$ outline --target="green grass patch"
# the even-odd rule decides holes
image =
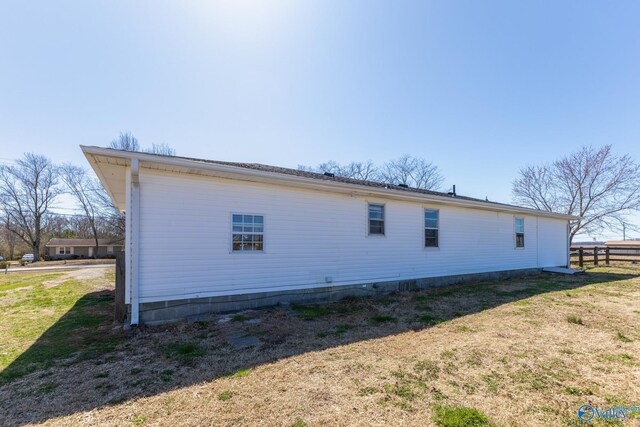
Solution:
[[[249,375],[251,371],[250,369],[240,369],[233,374],[232,377],[237,378],[245,377]]]
[[[387,323],[396,323],[397,321],[396,317],[385,315],[379,315],[371,317],[371,321],[376,325],[386,324]]]
[[[358,392],[358,395],[361,396],[367,396],[372,395],[378,393],[378,388],[370,386],[368,387],[361,388]]]
[[[45,287],[44,282],[59,278],[63,274],[15,274],[0,278],[0,289],[8,290],[0,303],[0,340],[3,344],[3,354],[0,354],[0,384],[6,383],[33,372],[51,367],[63,359],[72,359],[66,363],[88,359],[113,350],[121,341],[121,337],[112,333],[110,325],[113,307],[113,294],[106,292],[93,292],[96,281],[86,281],[68,280],[51,287]],[[98,283],[103,283],[101,278]]]
[[[191,365],[196,357],[204,356],[206,354],[205,350],[196,344],[187,342],[174,342],[163,346],[162,350],[166,357],[171,358],[182,364]]]
[[[296,305],[292,308],[298,313],[299,317],[307,320],[311,320],[326,316],[332,314],[332,310],[326,306],[316,305],[306,305],[302,306],[300,305]]]
[[[428,325],[435,325],[441,323],[442,320],[432,315],[428,314],[422,314],[424,315],[420,315],[417,319],[418,322]]]
[[[414,371],[424,380],[435,380],[439,377],[440,370],[439,366],[435,362],[427,360],[423,360],[416,363],[414,367]]]
[[[487,416],[478,410],[473,408],[440,405],[435,407],[435,421],[438,426],[445,427],[478,427],[489,426],[491,425]]]
[[[308,427],[308,424],[303,420],[299,418],[292,424],[292,427]]]
[[[574,315],[571,315],[567,316],[567,321],[572,324],[583,325],[584,325],[582,318]]]
[[[620,341],[625,343],[629,343],[633,341],[632,340],[620,332],[617,332],[617,334],[616,339]]]
[[[248,320],[249,320],[249,318],[243,315],[239,315],[239,314],[231,317],[231,321],[234,322],[244,322]]]
[[[218,396],[218,400],[222,401],[226,401],[232,398],[234,394],[233,392],[229,391],[222,391]]]

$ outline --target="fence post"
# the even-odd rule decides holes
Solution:
[[[594,247],[594,265],[597,266],[599,265],[598,254],[598,246]]]
[[[579,266],[582,267],[583,267],[584,261],[584,252],[583,247],[580,247],[579,250]]]
[[[605,250],[605,261],[607,266],[609,266],[610,262],[610,249],[608,246]]]

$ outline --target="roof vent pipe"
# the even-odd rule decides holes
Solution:
[[[457,186],[453,185],[452,191],[451,191],[447,194],[454,197],[456,197],[457,193],[456,195],[456,187]]]
[[[398,184],[398,187],[407,188],[408,188],[410,187],[406,184]]]
[[[326,172],[324,172],[324,175],[328,177],[334,177],[335,175],[334,173]]]

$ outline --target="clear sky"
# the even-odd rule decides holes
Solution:
[[[0,161],[8,162],[27,151],[45,154],[57,162],[70,161],[87,165],[77,145],[106,145],[122,131],[132,131],[143,145],[166,143],[174,147],[179,155],[295,167],[299,164],[313,165],[331,159],[342,162],[370,159],[379,163],[405,153],[426,158],[441,167],[448,187],[455,183],[460,194],[510,202],[511,184],[519,169],[527,164],[550,161],[587,143],[596,146],[612,142],[616,150],[640,160],[640,1],[370,1],[156,1],[0,1],[0,6]]]

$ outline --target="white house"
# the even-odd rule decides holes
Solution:
[[[118,208],[127,213],[125,302],[130,305],[130,323],[156,323],[200,313],[264,306],[284,302],[304,302],[339,299],[347,295],[363,295],[491,277],[501,277],[538,271],[542,268],[569,265],[568,222],[575,217],[448,194],[255,164],[221,162],[83,146],[82,150]]]

